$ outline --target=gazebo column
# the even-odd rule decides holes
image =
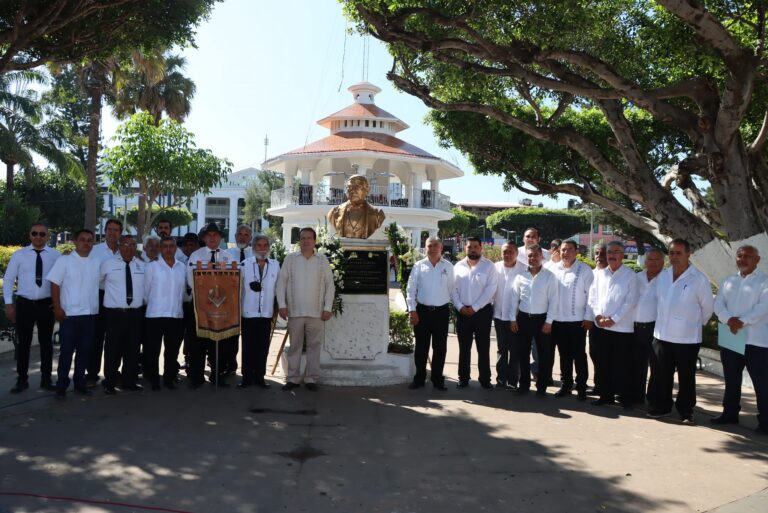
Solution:
[[[422,185],[426,177],[426,166],[423,164],[412,164],[411,167],[412,171],[411,180],[411,185],[409,193],[409,203],[412,208],[421,208],[421,195]]]

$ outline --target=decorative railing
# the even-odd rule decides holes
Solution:
[[[347,200],[344,188],[330,187],[326,184],[322,183],[313,185],[301,184],[271,191],[271,208],[278,208],[295,205],[338,205]],[[404,187],[387,189],[377,187],[373,185],[367,199],[372,206],[408,208],[416,206],[410,198],[420,198],[420,205],[416,208],[433,209],[450,211],[450,197],[436,191],[420,189],[413,191],[417,194],[407,194],[411,191]]]

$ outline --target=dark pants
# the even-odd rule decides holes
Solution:
[[[222,359],[219,363],[219,367],[220,372],[230,372],[234,374],[238,368],[237,357],[240,337],[236,336],[220,341],[222,355]]]
[[[163,379],[166,384],[172,383],[178,373],[178,356],[184,329],[184,318],[176,318],[162,317],[160,318],[145,318],[144,323],[147,335],[147,340],[143,350],[143,376],[154,386],[159,385],[159,358],[162,347],[164,347],[164,358]]]
[[[471,353],[473,337],[478,355],[478,368],[479,374],[478,381],[483,384],[490,384],[491,380],[490,361],[490,334],[493,311],[492,307],[489,303],[470,317],[465,316],[460,313],[457,314],[457,335],[459,343],[459,381],[466,382],[470,381]]]
[[[696,363],[701,344],[687,344],[673,343],[654,339],[654,347],[659,363],[658,389],[657,397],[654,403],[656,409],[665,412],[671,411],[673,403],[672,399],[675,371],[677,371],[678,379],[678,394],[674,405],[681,416],[686,417],[692,415],[696,400]]]
[[[631,348],[633,340],[633,333],[624,333],[601,329],[602,331],[595,370],[595,376],[600,375],[600,400],[614,401],[616,393],[620,395],[622,404],[632,404],[627,399],[629,392],[629,376],[631,369]]]
[[[117,385],[121,360],[122,364],[121,381],[123,386],[131,386],[136,384],[138,372],[139,346],[139,340],[142,323],[142,309],[114,309],[105,307],[103,312],[106,323],[106,338],[104,346],[104,387],[111,388]]]
[[[191,342],[192,338],[196,336],[196,324],[194,310],[191,301],[183,303],[184,326],[183,345],[182,351],[184,356],[185,362],[189,362],[189,348],[193,343]]]
[[[104,315],[104,309],[103,305],[104,295],[104,290],[99,290],[99,312],[95,317],[92,348],[87,367],[87,379],[95,381],[98,381],[101,370],[106,330],[106,321]]]
[[[546,314],[537,314],[531,315],[520,310],[517,316],[518,330],[515,341],[518,351],[518,358],[520,365],[520,375],[519,390],[529,390],[531,377],[530,360],[532,341],[535,337],[537,342],[539,369],[537,384],[537,390],[544,392],[551,380],[552,360],[554,356],[551,335],[545,334],[541,331],[546,319]]]
[[[269,352],[272,318],[257,317],[255,318],[241,318],[242,342],[242,381],[246,384],[263,381],[266,373],[267,360]]]
[[[18,338],[18,343],[16,352],[17,370],[18,379],[27,382],[30,356],[30,351],[34,327],[37,323],[41,362],[40,366],[41,376],[41,384],[46,385],[51,383],[53,349],[52,342],[52,334],[55,321],[52,308],[52,303],[50,298],[33,301],[22,297],[17,297],[16,308],[16,330]]]
[[[745,366],[753,383],[757,401],[758,421],[761,426],[768,427],[768,348],[759,347],[752,345],[746,345],[744,356],[738,353],[725,348],[720,348],[722,362],[725,380],[725,392],[723,400],[723,414],[727,417],[737,417],[740,410],[742,375]]]
[[[95,321],[96,315],[69,316],[59,323],[60,351],[57,370],[58,377],[57,388],[65,391],[70,385],[69,372],[72,364],[73,354],[75,361],[73,379],[75,389],[85,390],[86,386],[85,375],[86,368],[90,360],[93,343]]]
[[[593,375],[593,387],[596,393],[599,395],[600,387],[600,380],[601,376],[598,375],[597,367],[597,363],[601,340],[601,336],[605,331],[593,324],[593,328],[589,329],[589,348],[588,353],[593,365],[594,372]]]
[[[426,368],[430,346],[432,347],[431,381],[436,386],[444,386],[444,379],[443,372],[447,349],[447,342],[449,319],[449,304],[433,307],[417,304],[417,312],[419,319],[419,323],[413,327],[415,338],[414,358],[416,370],[413,383],[424,384],[426,380]]]
[[[631,401],[635,403],[643,403],[647,399],[652,409],[654,408],[651,399],[655,394],[656,381],[658,373],[658,361],[653,350],[653,333],[656,322],[642,323],[635,322],[634,327],[634,334],[632,348],[632,365],[633,371],[631,375],[630,394]],[[650,366],[650,376],[648,376],[649,364]]]
[[[496,382],[501,385],[508,384],[516,387],[519,383],[520,371],[520,365],[518,359],[518,354],[515,345],[515,334],[510,331],[510,321],[504,321],[494,317],[494,326],[496,335],[497,343]]]
[[[561,384],[563,388],[570,390],[574,388],[573,370],[575,365],[576,373],[576,390],[585,391],[588,377],[588,368],[586,352],[586,333],[582,326],[583,321],[564,322],[554,321],[552,327],[552,339],[558,350],[560,361]]]

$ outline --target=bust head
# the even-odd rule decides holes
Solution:
[[[361,203],[365,201],[370,190],[370,187],[366,178],[360,175],[354,175],[347,180],[346,189],[348,200],[352,203]]]

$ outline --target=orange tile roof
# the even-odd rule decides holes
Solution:
[[[337,119],[364,118],[373,119],[383,119],[397,122],[401,127],[401,129],[407,128],[407,125],[393,115],[373,104],[353,103],[343,109],[320,120],[317,123],[322,126],[329,127],[331,122]]]
[[[349,152],[359,151],[399,155],[435,159],[439,159],[425,151],[391,135],[373,132],[356,132],[339,132],[286,153],[285,155],[292,155],[314,153]]]

